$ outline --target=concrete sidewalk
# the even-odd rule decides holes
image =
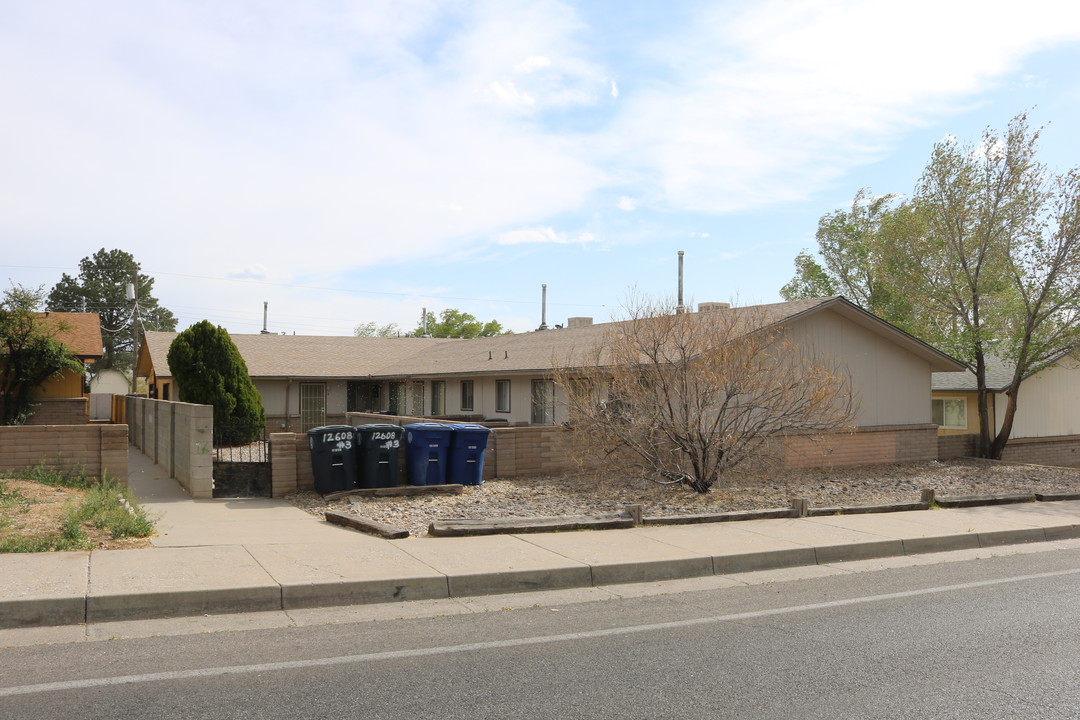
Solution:
[[[0,628],[39,626],[450,598],[726,575],[754,571],[1004,545],[1080,538],[1080,501],[1019,504],[943,510],[763,520],[618,530],[444,538],[378,539],[329,524],[278,499],[191,500],[179,485],[137,451],[131,452],[129,484],[136,497],[159,519],[154,549],[0,555]]]

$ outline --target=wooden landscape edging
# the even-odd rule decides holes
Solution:
[[[367,517],[327,510],[324,514],[325,518],[328,522],[382,537],[388,539],[400,539],[407,538],[410,534],[408,530],[392,527]]]
[[[593,515],[546,517],[520,517],[485,519],[457,519],[435,520],[429,526],[428,534],[437,537],[452,537],[486,535],[505,533],[525,533],[558,531],[630,528],[634,527],[634,517],[628,513],[605,513]]]

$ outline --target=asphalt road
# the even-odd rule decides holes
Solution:
[[[1080,718],[1080,552],[1073,550],[994,558],[736,588],[445,617],[0,649],[0,718],[468,718]]]

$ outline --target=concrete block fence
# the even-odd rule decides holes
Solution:
[[[125,414],[130,429],[131,443],[163,468],[185,488],[194,499],[213,498],[213,407],[139,397],[127,396]]]
[[[41,464],[66,472],[83,472],[92,477],[109,477],[126,485],[128,474],[128,425],[84,424],[80,425],[48,425],[0,426],[0,470],[19,470]]]

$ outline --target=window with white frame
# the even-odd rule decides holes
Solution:
[[[470,411],[474,409],[474,403],[473,380],[465,380],[461,382],[461,400],[460,409],[464,411]]]
[[[507,413],[511,412],[511,387],[510,380],[496,380],[496,412]]]
[[[965,398],[932,398],[932,422],[945,429],[967,429],[967,402]]]

